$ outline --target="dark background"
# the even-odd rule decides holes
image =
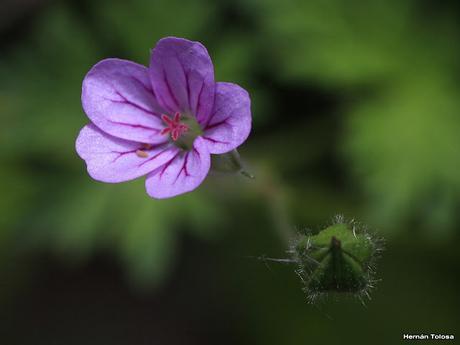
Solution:
[[[0,256],[0,343],[46,345],[103,344],[399,344],[403,334],[436,333],[456,334],[460,320],[459,278],[460,140],[459,28],[460,7],[456,1],[374,0],[249,0],[245,1],[177,0],[88,1],[3,0],[0,5]],[[147,197],[142,180],[116,185],[107,185],[91,180],[73,147],[79,129],[88,121],[80,105],[81,82],[86,72],[100,59],[116,56],[148,65],[149,51],[159,38],[172,35],[200,41],[207,47],[214,62],[217,81],[234,81],[248,90],[252,98],[253,132],[239,151],[256,180],[235,176],[210,176],[197,191],[170,200],[156,201]],[[308,228],[318,232],[338,213],[361,221],[386,239],[386,249],[376,275],[381,280],[364,305],[355,296],[331,296],[309,305],[293,266],[259,262],[251,256],[286,257],[286,233]]]

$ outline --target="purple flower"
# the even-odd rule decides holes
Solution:
[[[96,180],[112,183],[127,181],[146,175],[146,191],[153,198],[167,198],[191,191],[200,185],[210,170],[210,154],[221,154],[233,150],[245,141],[251,129],[250,99],[248,93],[236,84],[214,81],[213,65],[206,49],[202,44],[180,38],[168,37],[160,40],[152,51],[149,68],[130,61],[112,58],[103,60],[96,64],[85,77],[82,88],[82,106],[91,122],[81,130],[76,142],[77,154],[86,161],[88,173]]]

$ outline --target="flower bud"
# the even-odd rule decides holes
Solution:
[[[300,235],[293,245],[291,252],[299,266],[298,273],[305,285],[305,291],[311,300],[322,294],[330,292],[348,293],[368,295],[368,290],[373,287],[374,279],[373,268],[376,256],[381,250],[381,240],[375,238],[363,229],[359,228],[358,224],[354,222],[346,223],[340,215],[332,225],[324,229],[315,235]]]

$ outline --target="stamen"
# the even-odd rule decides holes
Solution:
[[[179,112],[176,112],[174,117],[174,121],[175,123],[179,123],[180,119],[180,115]]]
[[[171,130],[171,128],[167,127],[163,129],[160,133],[162,135],[169,133]]]
[[[169,117],[168,115],[162,114],[161,116],[162,120],[168,124],[168,125],[172,125],[174,124],[174,120]]]

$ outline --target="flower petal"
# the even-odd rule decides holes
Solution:
[[[187,151],[182,151],[178,153],[168,162],[148,175],[146,181],[146,186],[147,192],[151,197],[160,199],[172,197],[181,194],[191,191],[198,187],[202,182],[208,173],[210,168],[210,155],[204,142],[200,137],[195,139],[193,150]]]
[[[159,134],[163,126],[160,116],[163,111],[156,100],[151,86],[146,67],[130,61],[110,58],[100,61],[90,70],[83,81],[82,94],[82,103],[84,111],[94,124],[107,133],[119,138],[147,143],[157,143],[165,141],[165,137]]]
[[[208,118],[213,106],[214,98],[214,72],[212,62],[206,49],[201,43],[173,37],[168,37],[160,40],[152,51],[149,72],[153,88],[160,104],[172,114],[177,111],[182,112],[190,112],[195,115],[199,123],[204,123]]]
[[[86,161],[88,172],[93,179],[100,181],[113,183],[131,180],[149,173],[167,162],[176,155],[178,149],[170,144],[165,144],[149,147],[142,144],[117,138],[105,133],[93,124],[89,124],[82,129],[76,141],[76,149],[79,156]]]
[[[216,93],[213,111],[208,121],[204,127],[204,133],[202,137],[204,138],[208,147],[210,153],[217,154],[228,152],[242,144],[247,138],[251,129],[251,118],[250,99],[248,93],[238,85],[230,83],[218,82],[216,85]]]

